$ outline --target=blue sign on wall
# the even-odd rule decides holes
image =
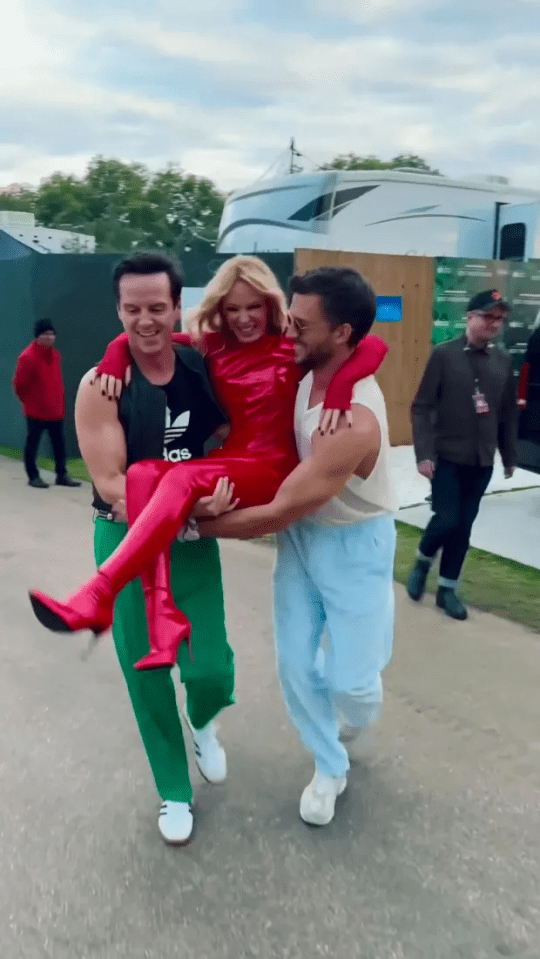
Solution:
[[[376,296],[377,304],[376,321],[381,322],[400,322],[402,319],[402,298],[398,296]]]

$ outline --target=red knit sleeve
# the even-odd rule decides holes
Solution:
[[[127,334],[123,332],[109,344],[103,357],[97,367],[96,373],[99,377],[104,374],[111,376],[122,381],[125,379],[126,370],[131,363],[131,356],[129,348],[129,342]]]
[[[108,346],[103,358],[97,367],[97,376],[108,375],[122,381],[124,380],[127,368],[131,364],[132,359],[129,347],[128,335],[124,332],[112,341]],[[186,333],[173,332],[172,339],[174,343],[185,346],[192,346],[192,341],[190,335]]]
[[[177,344],[188,347],[193,345],[192,337],[188,333],[178,332],[173,332],[172,337],[172,341]]]
[[[367,335],[358,345],[355,351],[336,373],[332,379],[327,389],[323,405],[325,409],[349,410],[351,405],[353,390],[355,383],[364,378],[375,373],[381,365],[388,351],[388,347],[379,337],[372,335]]]

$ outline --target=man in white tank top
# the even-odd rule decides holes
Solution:
[[[333,820],[336,798],[345,790],[350,762],[344,744],[377,719],[382,701],[381,672],[391,658],[394,618],[393,570],[395,549],[395,525],[392,513],[398,509],[390,475],[388,430],[384,398],[373,376],[356,383],[350,417],[342,415],[335,429],[322,435],[317,429],[326,388],[337,369],[345,362],[361,338],[369,332],[375,317],[376,299],[372,289],[355,270],[323,267],[291,280],[290,334],[296,340],[296,359],[311,368],[299,387],[295,415],[295,428],[300,464],[283,483],[271,504],[232,512],[200,527],[204,535],[247,538],[277,531],[277,558],[274,581],[274,613],[277,666],[283,694],[290,717],[315,762],[315,775],[302,794],[299,813],[306,822],[323,826]],[[326,633],[325,649],[320,643]]]

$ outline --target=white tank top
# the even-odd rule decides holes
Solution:
[[[398,502],[391,475],[390,462],[390,447],[385,400],[373,375],[355,383],[352,402],[366,407],[372,411],[379,423],[381,438],[380,450],[374,469],[365,480],[353,474],[338,495],[309,515],[309,519],[325,525],[342,525],[360,522],[397,511]],[[322,402],[310,408],[308,404],[313,384],[313,373],[309,372],[301,382],[298,390],[295,409],[295,436],[300,460],[307,459],[311,454],[311,438],[319,422]]]

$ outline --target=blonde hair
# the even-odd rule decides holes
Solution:
[[[216,332],[222,328],[224,322],[221,310],[222,302],[237,281],[243,281],[265,297],[268,307],[268,322],[269,332],[280,334],[285,329],[287,313],[286,299],[277,279],[268,266],[258,257],[241,255],[229,259],[224,262],[207,285],[201,303],[189,313],[189,328],[195,340],[200,341],[206,332]]]

